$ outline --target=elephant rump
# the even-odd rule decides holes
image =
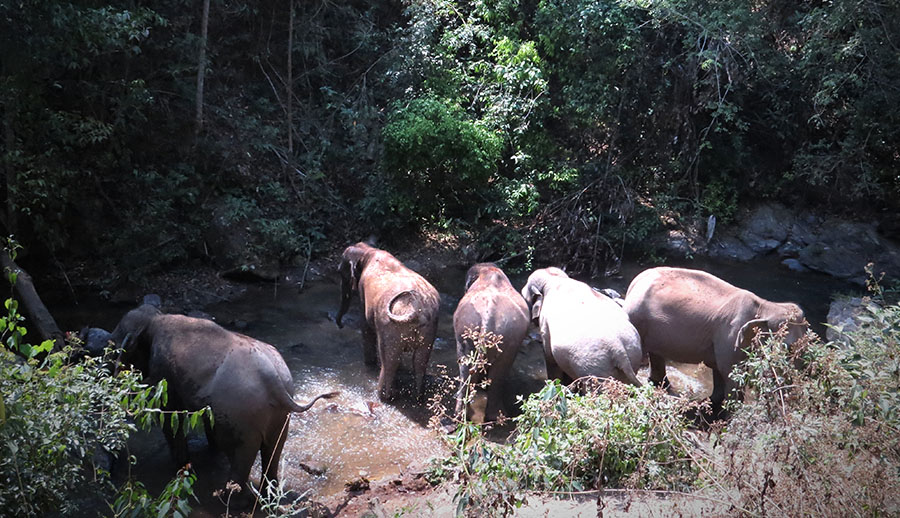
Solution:
[[[390,301],[388,305],[388,315],[391,320],[397,322],[410,322],[417,316],[421,303],[415,293],[409,289],[394,296]]]

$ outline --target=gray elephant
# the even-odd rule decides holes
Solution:
[[[497,348],[489,348],[486,352],[487,372],[472,372],[468,364],[459,361],[461,387],[457,397],[456,413],[460,416],[465,406],[465,391],[467,379],[475,387],[486,377],[489,381],[484,417],[488,421],[494,420],[502,409],[501,394],[506,377],[528,331],[529,323],[528,307],[519,293],[514,289],[505,273],[493,263],[478,263],[468,270],[465,283],[466,292],[455,310],[453,321],[457,347],[457,359],[461,360],[472,353],[475,345],[470,335],[472,331],[489,332],[501,338]]]
[[[651,368],[650,381],[666,386],[666,360],[688,363],[704,363],[712,369],[714,384],[711,400],[714,414],[718,414],[727,394],[731,394],[736,384],[728,377],[734,365],[746,357],[745,351],[758,330],[775,331],[787,324],[787,343],[793,343],[808,331],[808,324],[800,307],[793,303],[777,303],[768,301],[746,290],[738,288],[704,271],[669,267],[659,267],[646,270],[633,279],[626,292],[625,309],[641,336],[644,351],[649,354]]]
[[[364,361],[373,366],[377,360],[381,364],[377,390],[380,400],[387,401],[394,398],[394,379],[401,362],[401,353],[412,352],[416,393],[419,398],[423,395],[424,378],[437,330],[439,295],[436,289],[420,275],[406,267],[390,253],[360,242],[345,248],[339,268],[341,276],[341,305],[336,318],[337,327],[342,328],[342,318],[349,308],[353,292],[358,290],[364,316],[362,327]]]
[[[230,462],[230,479],[240,484],[242,488],[240,499],[246,501],[251,494],[247,487],[250,470],[258,452],[262,455],[263,475],[263,491],[268,490],[267,480],[277,484],[280,458],[287,434],[290,412],[306,412],[318,398],[331,398],[338,393],[319,394],[307,405],[301,405],[293,400],[294,389],[292,377],[281,355],[273,346],[243,335],[226,330],[210,320],[165,314],[152,305],[145,304],[125,314],[109,338],[123,349],[122,361],[140,369],[148,382],[155,383],[166,378],[168,385],[166,410],[198,411],[208,405],[213,413],[214,425],[206,430],[211,443],[226,454]],[[182,429],[174,430],[167,421],[164,431],[175,461],[180,465],[187,462],[187,443]]]
[[[589,376],[614,379],[637,386],[642,385],[634,373],[639,369],[642,356],[639,335],[621,307],[609,297],[593,290],[589,285],[571,278],[559,268],[550,267],[533,272],[522,290],[522,295],[530,307],[532,320],[539,327],[543,343],[548,378],[563,379],[563,375],[573,379]]]

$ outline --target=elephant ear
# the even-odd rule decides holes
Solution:
[[[735,347],[738,350],[748,349],[751,345],[754,338],[761,332],[766,332],[770,331],[767,320],[763,319],[753,319],[744,324],[741,328],[737,336]]]
[[[531,308],[531,318],[535,325],[539,325],[539,321],[542,309],[543,295],[534,285],[530,285],[529,288],[529,297],[528,297]]]

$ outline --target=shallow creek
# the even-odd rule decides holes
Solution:
[[[392,404],[378,404],[375,389],[378,371],[363,364],[359,328],[361,313],[356,299],[340,330],[333,321],[339,302],[340,285],[336,274],[309,282],[301,293],[293,285],[253,285],[236,300],[218,303],[204,309],[221,324],[277,346],[292,372],[298,400],[303,402],[320,393],[337,389],[342,393],[335,399],[318,402],[309,412],[293,416],[282,460],[281,476],[286,489],[326,496],[344,491],[344,484],[363,475],[372,481],[395,476],[412,467],[422,467],[429,458],[446,451],[438,432],[428,429],[429,412],[425,403],[414,402],[407,394]],[[832,294],[859,289],[824,275],[792,272],[775,261],[747,264],[691,263],[691,267],[707,270],[738,286],[745,287],[770,300],[799,302],[817,332],[821,333]],[[451,387],[442,380],[457,373],[451,315],[463,291],[465,268],[446,268],[438,279],[431,279],[442,294],[438,335],[429,365],[428,394],[443,393],[448,404],[452,401]],[[136,435],[129,451],[140,460],[132,469],[151,491],[158,491],[175,471],[161,433],[157,429]],[[545,376],[541,346],[533,332],[516,360],[507,388],[507,405],[512,405],[517,395],[526,395],[541,389]],[[227,460],[208,454],[202,434],[191,440],[190,448],[199,479],[196,487],[205,508],[212,514],[219,508],[208,495],[213,488],[220,487],[227,472]],[[705,366],[671,365],[669,376],[676,390],[697,397],[709,395],[712,377]],[[614,288],[624,295],[629,281],[644,267],[626,264],[621,274],[613,278],[590,281],[593,286]],[[412,387],[412,374],[402,369],[397,379],[402,387]],[[519,290],[527,278],[523,275],[511,278],[515,287]],[[259,481],[259,460],[250,477],[255,482]],[[646,380],[646,365],[638,375]],[[325,472],[315,476],[307,471]]]

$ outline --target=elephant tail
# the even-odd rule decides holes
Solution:
[[[301,405],[289,397],[287,398],[289,402],[288,406],[292,412],[302,413],[310,409],[314,405],[317,400],[322,399],[330,399],[340,394],[339,390],[332,392],[320,394],[313,398],[310,402],[305,405]]]
[[[631,363],[625,354],[618,355],[616,362],[616,366],[622,373],[626,382],[630,384],[638,387],[642,386],[642,384],[636,375]]]
[[[410,322],[417,317],[418,311],[420,304],[414,290],[404,290],[395,295],[388,303],[388,315],[391,320],[395,322],[402,323]]]

